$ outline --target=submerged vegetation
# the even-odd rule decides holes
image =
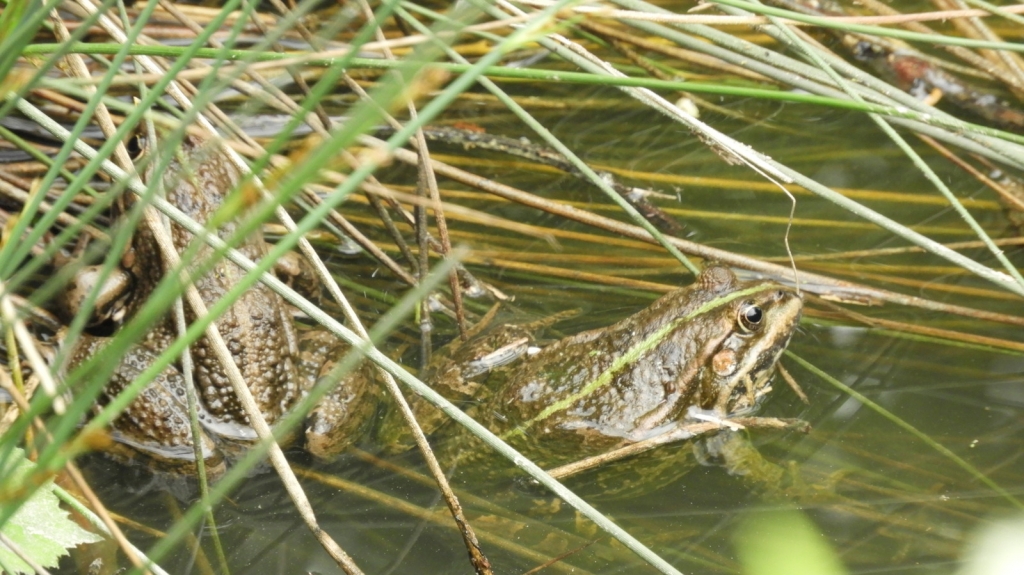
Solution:
[[[358,572],[797,573],[788,560],[820,573],[864,570],[948,574],[992,519],[1024,513],[1021,418],[1021,223],[1024,219],[1024,30],[1020,7],[965,0],[885,4],[878,2],[763,2],[525,1],[284,3],[231,0],[216,6],[160,2],[3,0],[0,15],[0,316],[6,361],[0,372],[0,471],[0,503],[0,572],[44,572],[68,549],[62,572]],[[493,321],[532,328],[494,347],[525,348],[615,324],[696,277],[711,262],[733,269],[749,292],[802,293],[804,311],[788,308],[785,332],[758,350],[769,367],[801,317],[769,396],[762,364],[747,374],[748,396],[707,405],[672,436],[623,437],[621,450],[555,469],[539,456],[558,481],[508,445],[523,428],[492,434],[506,413],[473,393],[453,404],[431,388],[436,362]],[[256,291],[272,293],[281,331],[339,339],[317,384],[272,401],[223,367],[241,438],[211,437],[216,455],[175,444],[176,469],[126,445],[125,421],[168,372],[190,382],[192,363],[231,357],[238,344],[236,306]],[[310,428],[355,375],[373,383],[340,440],[317,451]],[[184,438],[210,431],[211,392],[184,382],[160,401],[180,402]],[[202,181],[215,162],[224,162],[215,206],[204,210],[175,195],[175,181]],[[646,335],[607,352],[617,358],[593,380],[611,379],[660,342]],[[258,375],[309,359],[262,338]],[[167,337],[128,378],[123,362],[156,332]],[[726,307],[718,297],[668,323],[668,330]],[[479,439],[472,457],[444,459],[444,448],[467,443],[457,424]],[[749,332],[770,313],[738,307]],[[47,516],[26,536],[26,508]],[[402,450],[380,439],[391,434],[420,447]],[[416,415],[428,434],[412,432],[401,415]],[[88,341],[103,341],[102,352],[74,355]],[[456,421],[434,435],[426,418]],[[741,362],[715,355],[715,371]],[[311,272],[278,277],[290,265]]]

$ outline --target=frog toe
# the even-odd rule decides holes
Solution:
[[[307,451],[318,458],[329,459],[336,456],[363,437],[377,406],[377,387],[375,383],[374,370],[367,366],[362,366],[342,379],[330,393],[320,400],[306,418],[305,434]]]

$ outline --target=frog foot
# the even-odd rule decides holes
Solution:
[[[353,369],[338,380],[334,370],[335,363],[346,355],[351,348],[332,334],[317,329],[300,334],[297,367],[300,380],[303,384],[303,395],[307,394],[316,386],[331,385],[333,389],[320,400],[306,417],[305,432],[307,451],[316,457],[323,459],[330,459],[347,449],[352,443],[362,437],[377,408],[380,385],[375,366],[364,359]]]

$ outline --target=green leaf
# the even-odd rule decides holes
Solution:
[[[58,499],[53,491],[53,481],[49,480],[37,488],[28,499],[0,529],[2,533],[18,546],[20,550],[44,567],[56,567],[60,557],[67,554],[67,550],[80,544],[101,541],[101,537],[82,528],[71,520],[67,511],[60,507]],[[0,492],[10,492],[20,486],[34,468],[34,463],[25,458],[22,451],[16,449],[0,471]],[[32,568],[6,546],[0,543],[0,564],[17,573],[32,573]],[[7,498],[0,498],[0,511],[5,506]]]
[[[801,511],[793,509],[752,513],[743,519],[733,537],[744,575],[771,575],[783,573],[789,575],[844,575],[848,573],[834,551],[811,520]]]

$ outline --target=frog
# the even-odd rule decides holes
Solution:
[[[514,327],[503,326],[471,341],[453,343],[454,352],[442,348],[439,362],[426,370],[435,389],[448,398],[470,404],[473,417],[542,467],[558,466],[677,430],[700,417],[726,418],[754,412],[770,391],[777,361],[788,344],[798,324],[804,302],[797,290],[769,280],[740,281],[729,268],[715,263],[704,268],[691,285],[667,293],[646,308],[614,324],[567,336],[542,347],[530,346],[533,337]],[[456,430],[443,442],[442,455],[449,465],[466,461],[463,432]],[[509,355],[509,345],[520,351],[512,361],[495,361],[494,349],[499,357]],[[473,402],[466,395],[476,389],[486,389],[483,400]]]
[[[497,323],[493,321],[501,308],[497,305],[466,332],[465,340],[457,337],[433,353],[423,370],[418,374],[421,379],[431,385],[451,402],[462,406],[478,404],[486,398],[489,388],[474,381],[477,377],[505,364],[518,361],[535,340],[535,334],[561,319],[559,315],[528,323]],[[395,454],[410,450],[413,440],[411,431],[396,408],[385,413],[383,421],[376,431],[376,442],[384,453]],[[412,397],[409,401],[412,412],[419,426],[428,434],[446,425],[447,417],[420,397]]]
[[[273,426],[330,368],[330,358],[345,354],[345,345],[317,329],[299,331],[293,319],[294,312],[277,293],[258,283],[244,293],[216,323],[264,418]],[[118,452],[140,454],[161,470],[176,471],[190,469],[196,463],[186,401],[187,384],[177,364],[167,369],[140,394],[112,424],[111,434]],[[257,438],[206,336],[190,345],[202,432],[198,438],[204,459],[217,469],[223,469],[223,455],[251,442]],[[162,177],[167,201],[201,224],[206,225],[242,177],[230,158],[205,138],[188,134]],[[119,269],[102,285],[100,302],[117,302],[118,312],[102,309],[93,315],[96,321],[114,316],[132,318],[152,294],[167,268],[151,230],[142,225],[135,229]],[[330,450],[339,450],[365,423],[374,392],[373,371],[361,365],[316,407],[313,418],[329,413],[333,421],[329,438]],[[107,403],[152,362],[178,335],[169,312],[126,351],[93,410]],[[207,307],[219,299],[245,275],[241,267],[221,257],[209,270],[195,279],[195,287]],[[65,374],[102,352],[110,338],[86,333],[71,343],[60,371]],[[95,269],[86,267],[70,283],[62,305],[77,310],[77,300],[100,279]],[[235,248],[252,261],[267,257],[268,247],[259,229],[249,235]],[[175,250],[181,255],[192,240],[192,234],[172,223],[171,234]],[[226,221],[215,232],[225,240],[236,231],[237,221]],[[213,249],[203,243],[195,261],[203,261]],[[152,166],[142,175],[149,186],[157,177]],[[310,431],[311,443],[323,445],[322,433]],[[123,215],[130,207],[131,201],[123,201],[117,210]],[[186,322],[195,320],[191,307],[186,305]]]

